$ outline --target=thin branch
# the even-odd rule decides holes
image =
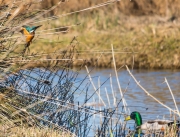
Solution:
[[[97,91],[97,90],[94,84],[90,75],[90,73],[87,67],[86,65],[85,67],[88,74],[89,79],[96,93],[102,102],[105,107],[106,105],[101,97]]]
[[[169,110],[170,110],[179,116],[180,116],[180,114],[174,110],[164,104],[152,95],[142,86],[139,84],[139,83],[130,71],[127,65],[126,64],[126,68],[130,75],[134,80],[139,87],[149,96],[157,102]]]
[[[126,106],[126,101],[125,100],[122,92],[120,83],[117,72],[115,59],[114,52],[113,45],[111,45],[112,50],[112,54],[114,66],[115,73],[118,86],[122,100],[123,104],[125,108],[125,112],[127,112],[127,107],[126,109],[127,104]]]
[[[172,97],[177,111],[179,114],[179,109],[178,108],[173,94],[169,84],[166,78],[165,77],[165,81],[168,87]]]

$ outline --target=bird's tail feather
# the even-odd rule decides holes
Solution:
[[[43,25],[38,25],[40,26],[35,26],[35,30],[40,27]]]

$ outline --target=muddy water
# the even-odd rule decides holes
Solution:
[[[166,83],[164,83],[166,77],[170,86],[175,97],[175,99],[180,110],[180,70],[174,70],[176,71],[168,70],[133,70],[133,74],[140,83],[147,91],[158,99],[163,103],[173,109],[175,109],[174,103],[171,96],[170,92]],[[126,70],[120,70],[122,71],[118,71],[118,76],[120,83],[120,85],[123,91],[127,90],[125,94],[125,98],[131,112],[134,111],[139,111],[142,115],[143,121],[145,122],[146,120],[155,119],[160,119],[165,118],[169,119],[170,115],[170,114],[169,110],[165,108],[150,97],[145,94],[143,90],[139,88],[132,78],[131,78]],[[114,101],[113,94],[114,93],[116,100],[120,100],[121,98],[115,75],[113,70],[109,69],[97,69],[95,70],[94,70],[90,73],[93,81],[96,88],[98,88],[98,82],[103,83],[104,83],[100,88],[101,95],[103,99],[107,106],[109,106],[108,99],[105,88],[107,89],[107,92],[109,96],[110,103],[110,107],[112,107]],[[87,72],[84,70],[80,72],[80,73],[77,80],[81,80],[83,78],[87,75]],[[94,91],[94,90],[92,86],[91,85],[88,91],[90,96]],[[113,89],[114,92],[113,92],[112,94],[112,90],[109,77],[111,73]],[[97,96],[95,96],[91,101],[97,103],[99,100]],[[84,83],[89,82],[88,78]],[[131,124],[134,121],[130,121]]]

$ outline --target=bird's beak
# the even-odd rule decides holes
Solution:
[[[130,118],[132,117],[128,116],[124,118],[126,119],[123,121],[127,121],[132,119]]]

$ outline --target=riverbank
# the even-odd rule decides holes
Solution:
[[[44,59],[60,59],[59,55],[55,55],[54,52],[61,52],[66,50],[73,37],[76,37],[75,50],[74,63],[73,63],[75,67],[80,66],[85,62],[86,65],[93,66],[108,68],[113,67],[112,58],[111,44],[113,44],[116,60],[117,67],[120,67],[126,64],[127,65],[132,66],[134,57],[134,68],[139,69],[180,69],[180,48],[179,44],[180,38],[180,27],[179,18],[173,21],[169,21],[169,19],[164,17],[154,16],[141,16],[139,17],[133,16],[117,15],[117,14],[111,18],[102,14],[97,21],[98,15],[92,20],[90,22],[89,17],[81,19],[81,16],[69,18],[63,18],[60,20],[55,21],[53,25],[56,27],[63,26],[72,25],[76,23],[82,23],[76,26],[70,27],[68,32],[59,34],[45,36],[46,34],[37,37],[30,47],[31,53],[35,53],[39,54],[46,53],[46,56],[43,56]],[[41,65],[42,61],[38,62],[36,59],[36,64]]]
[[[2,45],[2,49],[9,49],[8,41],[9,42],[18,38],[19,43],[11,57],[19,62],[21,61],[26,64],[26,67],[39,67],[47,65],[52,66],[58,62],[59,66],[61,65],[60,60],[62,59],[62,55],[68,48],[73,38],[76,37],[76,41],[71,45],[75,46],[73,61],[73,66],[76,67],[84,65],[93,66],[104,68],[108,68],[113,67],[111,46],[113,44],[117,67],[121,67],[124,65],[133,66],[137,69],[180,69],[180,49],[179,45],[180,37],[180,25],[178,2],[168,1],[161,3],[162,0],[147,2],[141,1],[109,1],[103,0],[91,2],[80,2],[83,0],[66,1],[58,5],[58,1],[56,0],[51,1],[47,0],[40,4],[34,4],[29,10],[29,15],[34,13],[34,8],[41,9],[41,11],[49,9],[53,5],[59,6],[45,15],[38,19],[34,18],[34,21],[31,21],[30,26],[43,25],[36,31],[36,35],[30,46],[30,52],[25,54],[26,58],[22,58],[22,51],[24,48],[25,38],[19,39],[22,35],[17,30],[13,37],[7,41],[5,48]],[[12,64],[17,64],[17,62],[13,60]],[[22,65],[18,66],[21,70]]]

